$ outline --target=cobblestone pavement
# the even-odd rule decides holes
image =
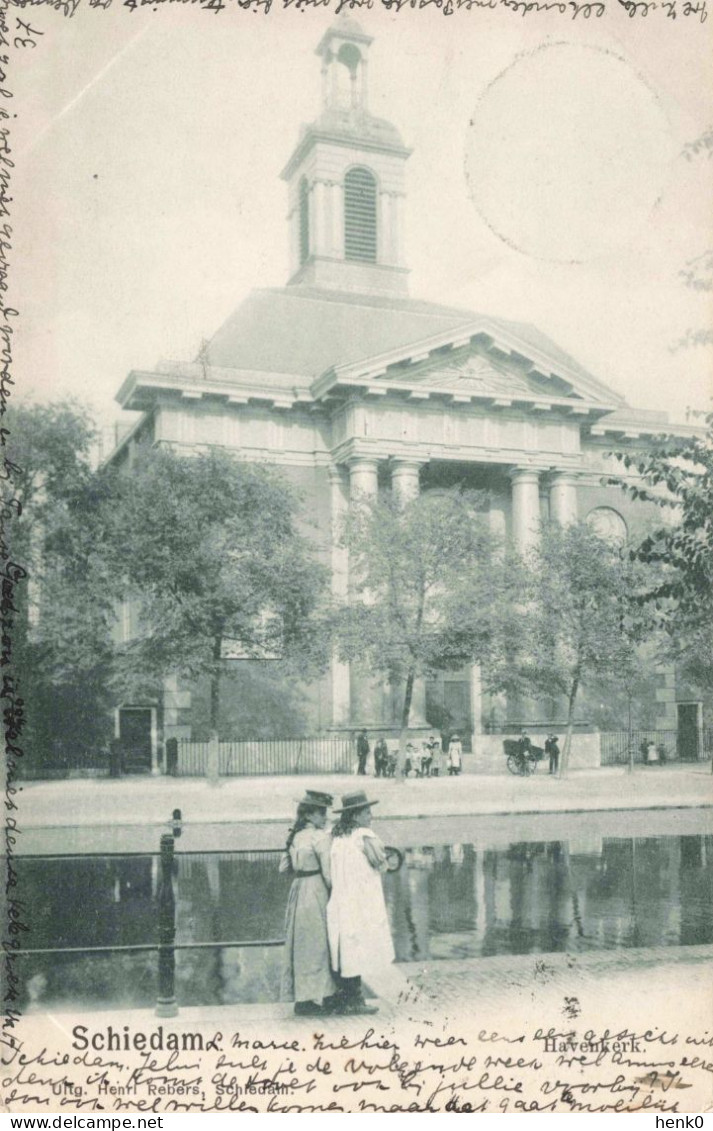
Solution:
[[[85,1026],[85,1032],[149,1032],[159,1026],[167,1033],[220,1037],[227,1051],[227,1075],[244,1083],[252,1054],[232,1050],[272,1046],[267,1073],[289,1072],[318,1076],[316,1093],[308,1100],[288,1096],[280,1103],[333,1101],[338,1081],[340,1111],[396,1109],[361,1106],[361,1097],[376,1104],[402,1104],[433,1096],[439,1112],[455,1093],[461,1104],[486,1102],[488,1112],[606,1110],[621,1102],[624,1112],[650,1107],[649,1126],[653,1126],[653,1107],[670,1112],[713,1111],[711,1068],[711,1020],[713,1004],[708,970],[713,947],[683,947],[609,954],[523,956],[392,967],[374,1016],[313,1018],[295,1017],[289,1004],[227,1005],[181,1009],[178,1018],[157,1020],[149,1010],[32,1012],[23,1017],[21,1037],[30,1051],[67,1049],[76,1023]],[[213,1081],[225,1081],[226,1060],[207,1053],[180,1059]],[[124,1064],[124,1079],[140,1058],[112,1055],[112,1081]],[[547,1048],[555,1039],[573,1042],[563,1047]],[[173,1110],[161,1100],[155,1110]]]
[[[397,968],[407,987],[401,986],[396,996],[396,1007],[401,1010],[416,1004],[421,1012],[436,1013],[474,1005],[495,1009],[501,1006],[505,998],[534,997],[538,989],[547,988],[549,995],[572,995],[595,998],[599,989],[606,985],[610,991],[616,984],[629,996],[634,996],[635,988],[645,996],[647,981],[660,983],[666,971],[678,978],[682,970],[688,970],[692,980],[707,979],[713,957],[713,945],[660,948],[634,948],[626,950],[587,952],[575,955],[563,953],[495,956],[480,958],[399,964]]]
[[[678,1009],[684,1008],[687,993],[699,1003],[711,1000],[709,971],[713,956],[713,946],[689,946],[666,948],[639,948],[626,951],[588,952],[581,955],[557,954],[509,956],[394,964],[379,981],[370,980],[369,998],[380,1007],[373,1023],[380,1028],[405,1021],[430,1023],[464,1016],[474,1025],[480,1016],[488,1019],[523,1016],[543,1001],[561,1013],[566,998],[576,998],[584,1010],[599,1011],[606,1005],[613,1009],[625,1003],[645,1012],[647,1002],[661,996],[662,986],[675,987]],[[270,1022],[298,1030],[315,1026],[314,1019],[295,1018],[291,1003],[260,1003],[184,1007],[172,1024],[185,1027],[196,1025],[234,1026],[241,1023]],[[149,1010],[114,1009],[110,1012],[88,1011],[94,1029],[100,1028],[105,1020],[116,1028],[152,1017]],[[339,1018],[339,1026],[348,1031],[365,1027],[363,1018]],[[52,1011],[60,1026],[66,1010]],[[30,1019],[45,1015],[38,1009],[25,1014]]]

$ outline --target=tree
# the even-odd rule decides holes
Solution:
[[[266,739],[302,737],[309,733],[309,692],[292,662],[254,660],[227,664],[225,673],[221,677],[221,689],[218,727],[222,740]],[[191,702],[191,728],[194,739],[208,738],[210,734],[210,694],[209,681],[204,680],[193,686]]]
[[[686,438],[668,436],[646,454],[615,454],[629,473],[635,472],[638,478],[634,484],[629,478],[613,477],[608,482],[621,486],[633,500],[650,504],[667,513],[670,521],[662,522],[630,551],[632,558],[639,562],[656,566],[658,571],[641,596],[655,610],[668,638],[668,655],[682,664],[690,678],[700,686],[713,689],[713,497],[713,415],[707,416],[707,433]]]
[[[679,271],[679,276],[686,287],[697,292],[713,292],[713,249],[709,248],[687,261]],[[708,127],[701,135],[684,145],[682,153],[687,161],[694,162],[701,156],[710,158],[713,153],[713,127]],[[681,349],[701,346],[706,347],[713,345],[713,328],[707,327],[688,330],[685,336],[671,346],[672,352]]]
[[[503,597],[503,572],[497,558],[499,549],[482,512],[483,497],[474,493],[431,491],[405,502],[393,495],[360,501],[350,518],[343,541],[349,551],[351,593],[334,624],[341,660],[361,663],[403,691],[400,715],[400,767],[403,763],[415,681],[437,670],[455,669],[488,656],[492,645],[492,625],[497,613],[508,606]]]
[[[14,626],[19,671],[28,708],[29,749],[50,764],[61,762],[64,756],[94,750],[107,738],[108,706],[107,681],[111,657],[112,577],[102,565],[103,517],[109,490],[109,476],[97,476],[91,465],[95,431],[86,409],[73,400],[45,404],[12,404],[7,414],[10,437],[5,498],[13,500],[12,553],[28,572],[28,586]]]
[[[555,523],[543,531],[538,549],[529,556],[531,578],[527,601],[522,608],[522,643],[519,655],[520,676],[534,693],[565,697],[567,702],[566,735],[560,761],[560,776],[567,773],[576,703],[584,681],[590,679],[617,686],[632,681],[638,665],[637,648],[653,632],[653,621],[645,605],[640,600],[644,580],[641,567],[617,546],[600,539],[584,522],[563,527]]]
[[[44,747],[53,749],[55,758],[93,752],[106,745],[111,733],[111,682],[115,653],[113,633],[117,603],[122,592],[107,552],[115,495],[115,477],[111,470],[92,473],[86,481],[78,483],[65,499],[47,515],[43,530],[43,557],[36,575],[36,610],[29,634],[37,703],[36,732],[44,734]]]
[[[644,455],[613,452],[629,473],[635,470],[640,480],[633,484],[629,478],[611,477],[608,483],[620,486],[630,497],[668,511],[671,521],[664,522],[631,550],[633,559],[658,566],[662,574],[643,596],[656,611],[668,638],[664,658],[677,663],[683,674],[701,689],[713,690],[713,415],[694,411],[693,418],[705,417],[705,433],[695,437],[666,436]],[[713,292],[713,251],[710,247],[687,262],[678,274],[687,288],[699,293]],[[713,328],[688,329],[686,335],[670,347],[672,351],[713,345]],[[689,163],[713,153],[713,128],[709,128],[682,149]]]
[[[327,576],[296,528],[297,499],[283,479],[268,467],[247,465],[216,449],[186,458],[166,449],[147,448],[140,454],[130,472],[120,478],[121,488],[113,519],[112,562],[139,611],[140,633],[124,645],[117,668],[119,684],[128,691],[156,689],[164,676],[176,673],[193,679],[207,678],[210,685],[210,732],[218,738],[220,682],[228,655],[265,660],[278,655],[303,674],[323,661],[320,607]]]
[[[79,490],[88,483],[92,475],[91,456],[96,435],[93,423],[87,409],[74,399],[44,404],[9,404],[6,417],[10,440],[7,446],[11,451],[10,463],[6,462],[7,484],[11,486],[12,497],[17,500],[23,521],[16,525],[13,536],[15,556],[33,570],[37,570],[44,556],[44,540],[35,533],[43,534],[45,527]]]

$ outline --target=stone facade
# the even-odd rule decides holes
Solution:
[[[642,514],[617,489],[601,486],[604,475],[621,470],[608,454],[612,448],[640,448],[673,429],[663,414],[636,410],[533,327],[408,298],[403,237],[407,150],[394,127],[368,113],[366,68],[369,40],[351,19],[338,19],[319,46],[324,78],[324,103],[320,119],[305,129],[285,169],[292,265],[288,287],[254,292],[218,331],[196,364],[162,363],[151,371],[131,372],[117,396],[122,405],[145,415],[112,458],[126,460],[142,437],[186,453],[215,445],[233,451],[241,460],[274,462],[302,492],[317,550],[331,566],[333,594],[347,593],[349,565],[345,551],[336,544],[335,531],[355,496],[391,489],[406,498],[454,476],[489,490],[491,524],[525,550],[534,544],[543,518],[564,522],[589,518],[603,530],[635,533]],[[334,657],[328,677],[313,691],[314,727],[390,729],[395,721],[392,690],[374,685]],[[493,703],[484,701],[477,671],[448,674],[415,689],[411,724],[426,725],[427,701],[447,703],[474,735],[503,721]],[[185,734],[188,694],[174,683],[166,689],[163,736]],[[661,719],[674,726],[676,691],[670,672],[655,693]],[[352,193],[349,215],[345,194],[348,174],[359,169],[364,194]],[[354,234],[350,245],[344,234],[349,224]]]

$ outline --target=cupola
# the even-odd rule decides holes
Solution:
[[[290,284],[353,292],[406,296],[408,273],[404,262],[403,215],[405,196],[405,163],[410,153],[394,125],[371,115],[368,109],[368,54],[372,40],[350,16],[339,16],[322,37],[315,53],[322,59],[323,105],[320,117],[302,130],[301,137],[282,174],[289,187],[289,215],[291,270]]]

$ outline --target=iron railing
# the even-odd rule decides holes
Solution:
[[[218,753],[218,772],[220,776],[245,776],[348,773],[352,771],[356,762],[355,743],[349,736],[332,735],[320,737],[254,740],[220,742]],[[177,776],[205,776],[209,770],[209,743],[185,741],[178,742]]]
[[[676,730],[639,729],[628,731],[606,732],[601,733],[601,765],[638,764],[646,762],[646,745],[653,741],[659,762],[665,763],[673,761],[688,762],[696,762],[710,759],[713,752],[713,728],[699,728],[686,735]]]
[[[157,928],[157,941],[145,943],[115,944],[51,947],[23,947],[13,950],[13,958],[19,958],[46,955],[56,956],[119,953],[157,952],[158,959],[157,978],[156,1016],[169,1018],[178,1015],[178,1005],[176,994],[176,950],[212,950],[232,948],[274,948],[284,946],[284,938],[176,942],[176,872],[175,839],[182,834],[180,811],[174,810],[172,821],[173,833],[163,834],[160,839],[159,857],[160,879],[156,898]],[[273,850],[242,851],[240,855],[254,860],[269,855],[279,855]],[[83,853],[78,858],[84,858],[88,855],[106,857],[127,855],[127,853]],[[131,853],[143,857],[157,855],[150,852]],[[223,855],[219,850],[210,850],[206,854]],[[70,858],[79,854],[65,854]],[[196,853],[184,853],[189,857]]]

